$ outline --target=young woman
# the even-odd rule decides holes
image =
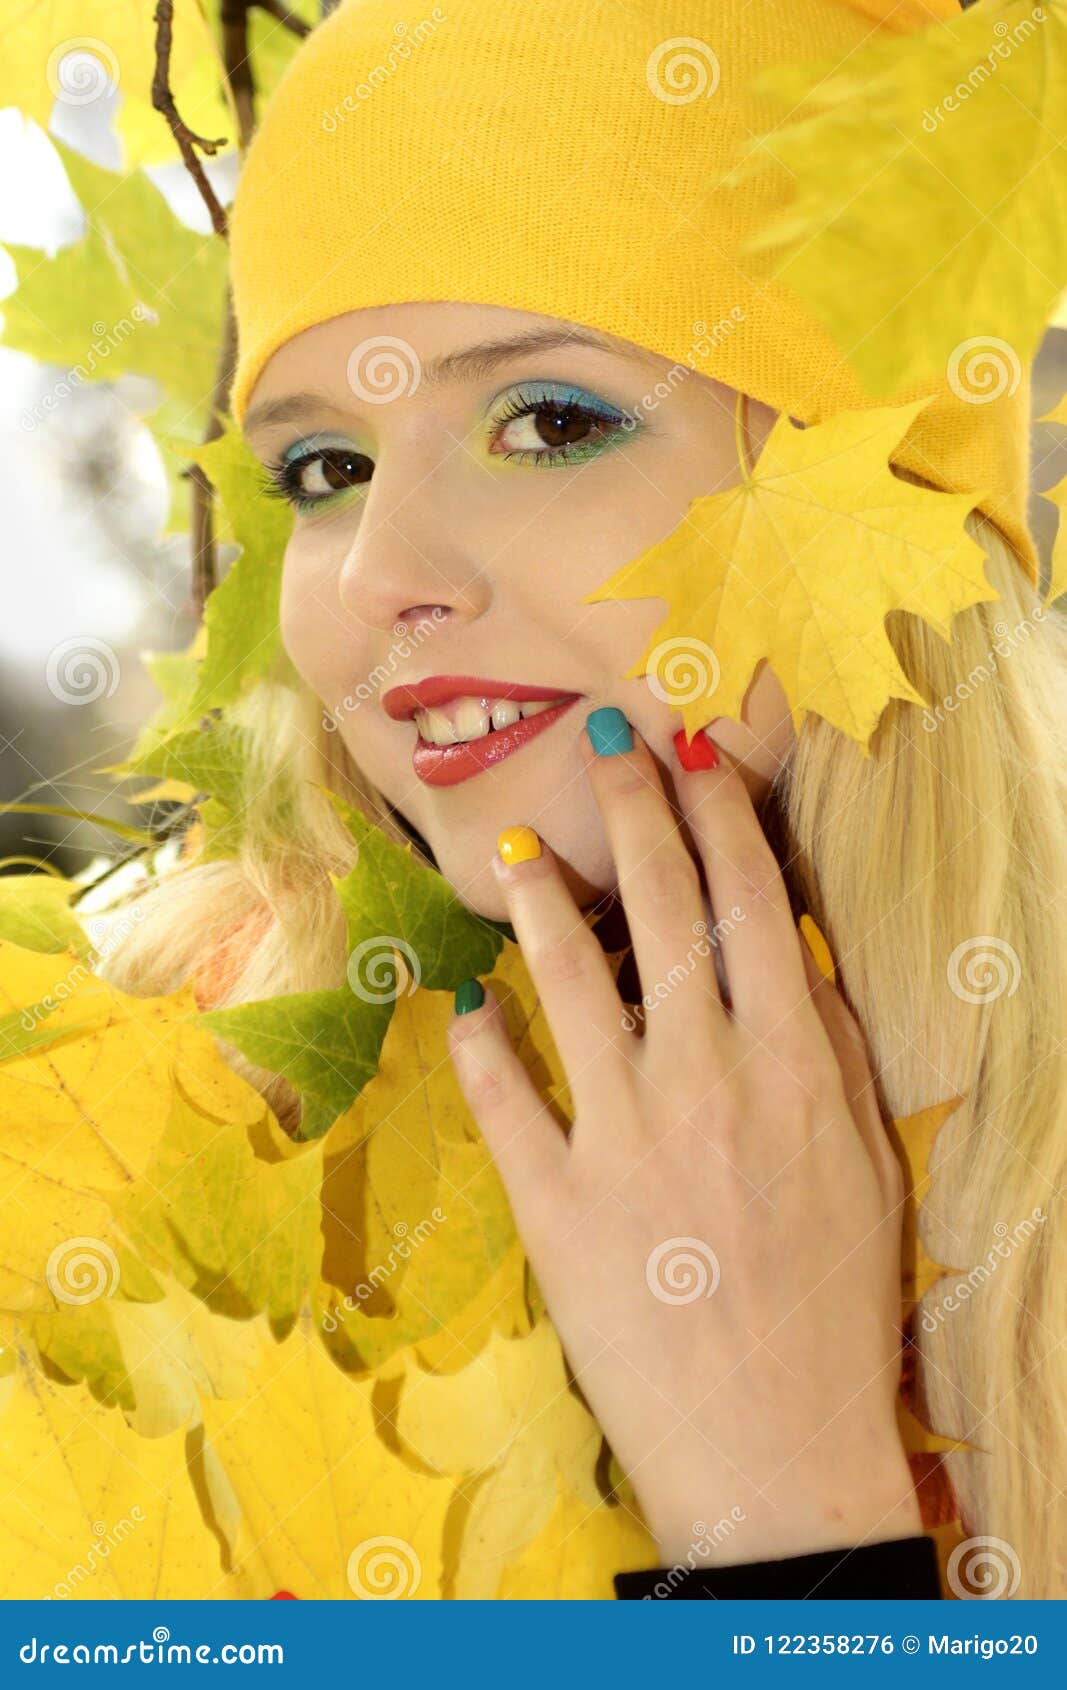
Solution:
[[[281,631],[304,695],[263,684],[234,708],[252,743],[241,855],[165,877],[107,973],[130,990],[161,990],[194,974],[206,1005],[337,984],[344,974],[344,929],[328,876],[352,861],[352,842],[313,782],[350,794],[392,838],[412,840],[474,912],[512,924],[568,1077],[576,1116],[564,1135],[509,1040],[497,997],[471,981],[458,990],[449,1049],[465,1099],[503,1174],[525,1248],[576,1377],[637,1497],[663,1566],[616,1579],[618,1595],[938,1595],[938,1572],[897,1420],[904,1173],[886,1122],[958,1097],[939,1138],[922,1225],[931,1255],[964,1270],[1038,1207],[1043,1225],[947,1317],[916,1323],[914,1363],[929,1424],[972,1445],[947,1460],[965,1531],[1011,1560],[1020,1596],[1067,1595],[1061,1189],[1067,1176],[1063,707],[1067,629],[1039,600],[1025,562],[1025,391],[1007,408],[955,407],[945,394],[895,463],[928,486],[975,491],[968,528],[984,545],[996,598],[957,614],[948,641],[920,617],[894,613],[885,628],[907,677],[940,716],[930,732],[921,706],[893,698],[864,751],[813,711],[798,729],[773,667],[759,664],[738,718],[715,717],[690,741],[663,690],[627,673],[663,618],[661,599],[584,601],[615,570],[681,524],[692,501],[740,480],[734,402],[745,399],[750,465],[780,413],[810,423],[865,402],[839,355],[784,291],[747,275],[736,242],[767,206],[758,192],[711,193],[715,169],[767,115],[747,91],[757,69],[782,58],[846,58],[873,33],[928,25],[956,5],[598,5],[462,0],[399,42],[391,5],[349,0],[304,45],[267,108],[239,185],[232,232],[240,350],[233,406],[273,488],[295,508],[282,586]],[[1019,984],[1001,993],[956,990],[961,945],[1013,957]],[[715,1283],[687,1300],[656,1295],[653,1264],[668,1245]],[[734,1506],[737,1529],[690,1573],[695,1521]],[[1037,623],[956,707],[958,683],[982,666],[1000,631]],[[287,1083],[232,1055],[291,1126],[299,1113]],[[816,966],[796,923],[812,913],[838,962],[837,986]],[[672,49],[706,85],[695,95],[663,73]],[[633,964],[616,982],[602,949],[626,936]]]

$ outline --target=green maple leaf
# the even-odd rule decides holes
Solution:
[[[304,1139],[323,1135],[377,1072],[381,1048],[399,991],[418,988],[453,989],[461,980],[490,969],[502,945],[501,933],[463,906],[443,876],[418,862],[410,849],[396,845],[343,800],[333,793],[328,795],[358,843],[359,859],[347,877],[331,877],[346,916],[349,960],[347,983],[336,989],[286,995],[226,1009],[203,1012],[198,1020],[235,1045],[251,1060],[285,1076],[302,1093]],[[393,954],[397,949],[405,960],[406,980],[402,982]]]
[[[81,954],[88,952],[89,942],[84,929],[70,908],[69,900],[78,888],[67,879],[46,872],[1,876],[0,881],[0,939],[9,940],[26,949],[47,952],[60,952],[71,946]]]
[[[5,343],[42,361],[84,367],[87,380],[108,379],[127,371],[157,379],[168,397],[204,417],[212,389],[223,313],[227,253],[217,236],[197,233],[177,220],[160,191],[142,171],[115,174],[55,140],[72,187],[87,217],[83,236],[49,258],[32,248],[9,246],[19,277],[18,289],[4,301]],[[140,304],[146,314],[135,317],[132,310]],[[92,358],[93,341],[101,343]]]
[[[195,690],[184,708],[183,719],[232,702],[257,679],[270,674],[283,656],[278,619],[283,556],[292,525],[292,510],[283,502],[265,497],[261,468],[231,418],[221,436],[189,453],[204,470],[217,490],[220,511],[219,536],[239,543],[242,552],[207,599],[204,616],[208,646],[200,667]]]
[[[3,301],[3,344],[46,362],[66,367],[77,381],[112,380],[123,372],[151,378],[162,388],[155,414],[156,426],[201,432],[208,415],[222,326],[227,257],[223,241],[189,229],[176,218],[161,193],[141,170],[119,175],[93,163],[59,141],[54,141],[87,222],[82,237],[49,257],[27,246],[8,246],[18,277],[17,289]],[[188,507],[188,483],[179,479],[173,448],[163,445],[164,460],[172,479],[173,516]]]
[[[290,1327],[304,1294],[317,1275],[322,1251],[320,1216],[321,1150],[293,1145],[282,1132],[264,1102],[248,1087],[244,1098],[232,1087],[217,1113],[208,1100],[188,1096],[178,1068],[172,1112],[155,1159],[120,1219],[140,1258],[172,1273],[216,1312],[240,1319],[265,1309],[279,1335]]]
[[[149,0],[19,0],[15,6],[5,8],[3,64],[0,68],[0,106],[14,105],[47,128],[57,99],[81,105],[104,95],[111,86],[122,94],[115,127],[122,144],[124,165],[171,162],[179,154],[167,122],[152,104],[152,83],[156,60],[154,7]],[[222,38],[209,30],[199,0],[175,0],[169,80],[180,113],[193,130],[212,139],[235,135],[235,121],[226,98],[227,86],[216,43]]]
[[[200,860],[209,861],[235,855],[241,841],[243,804],[249,787],[247,735],[240,727],[224,718],[207,715],[197,727],[182,731],[160,730],[149,724],[129,759],[96,772],[136,776],[151,775],[178,781],[211,795],[199,806],[206,833]]]

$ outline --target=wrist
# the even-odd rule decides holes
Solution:
[[[920,1506],[907,1458],[902,1449],[900,1465],[877,1490],[815,1498],[775,1507],[765,1492],[724,1512],[713,1504],[704,1511],[691,1505],[684,1515],[655,1522],[653,1529],[662,1566],[708,1566],[781,1559],[835,1549],[846,1549],[919,1535],[923,1530]]]

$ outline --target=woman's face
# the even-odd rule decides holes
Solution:
[[[442,872],[471,907],[494,920],[507,917],[491,866],[497,835],[506,826],[529,824],[551,845],[582,908],[615,886],[614,868],[598,812],[578,759],[586,714],[607,703],[619,707],[649,743],[671,792],[672,738],[682,719],[641,677],[625,679],[667,611],[661,598],[582,604],[583,597],[677,526],[692,500],[738,483],[734,390],[641,348],[555,319],[506,308],[435,301],[357,310],[299,333],[272,356],[255,386],[245,428],[253,448],[298,502],[283,574],[281,618],[284,645],[365,775],[427,841]],[[793,741],[788,702],[765,663],[749,686],[741,721],[715,717],[714,738],[743,763],[745,778],[758,804]],[[497,696],[518,685],[548,700],[578,695],[575,702],[514,720],[520,703]],[[750,404],[750,453],[760,450],[777,413]],[[415,701],[396,689],[434,681],[433,715],[412,718]],[[457,734],[466,750],[432,748]]]

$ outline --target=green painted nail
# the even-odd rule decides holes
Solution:
[[[598,755],[613,755],[633,750],[633,739],[631,730],[623,712],[615,707],[601,707],[591,712],[586,719],[586,727],[591,744]]]
[[[471,977],[461,982],[455,991],[454,1002],[454,1010],[457,1015],[461,1015],[477,1009],[484,1003],[485,993],[480,981]]]

